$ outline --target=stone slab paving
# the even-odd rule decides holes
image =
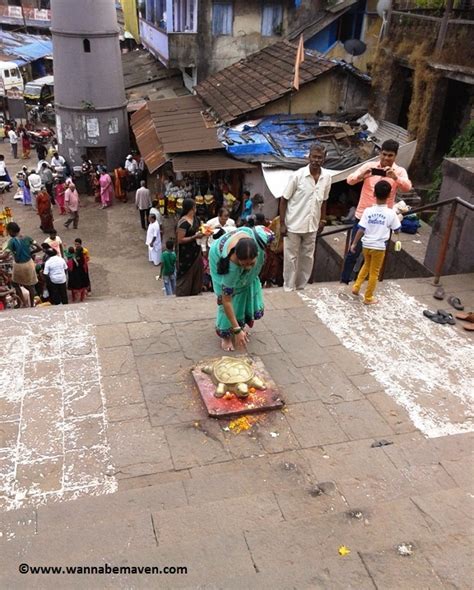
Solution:
[[[334,284],[310,286],[302,296],[272,290],[266,293],[267,314],[255,329],[248,352],[259,355],[286,398],[285,409],[260,416],[250,429],[236,434],[228,422],[208,418],[189,373],[195,362],[221,354],[213,332],[214,299],[210,296],[179,300],[140,298],[89,303],[68,308],[10,312],[2,314],[0,416],[0,584],[2,588],[236,588],[399,589],[470,588],[472,577],[472,398],[472,336],[457,327],[435,326],[422,318],[421,310],[434,302],[429,280],[410,280],[380,285],[381,306],[367,310]],[[112,573],[106,575],[18,574],[19,563],[35,566],[187,566],[187,575]],[[474,305],[473,276],[446,278],[444,286],[470,306]],[[396,549],[401,542],[413,545],[413,555],[401,556]],[[337,551],[344,544],[351,552],[342,558]],[[373,448],[382,438],[392,444]]]

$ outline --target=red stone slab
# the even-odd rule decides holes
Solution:
[[[216,386],[211,377],[202,371],[202,367],[212,364],[217,359],[213,359],[201,362],[192,370],[192,374],[207,410],[209,416],[219,418],[225,418],[233,416],[283,408],[284,404],[279,390],[267,371],[261,359],[257,357],[252,357],[253,364],[257,375],[266,383],[267,387],[265,390],[258,390],[254,393],[250,393],[247,398],[240,399],[233,395],[231,399],[217,398],[214,395]]]

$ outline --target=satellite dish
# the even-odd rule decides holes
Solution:
[[[391,4],[391,0],[378,0],[376,8],[376,10],[381,19],[382,17],[383,19],[385,13],[389,10]]]
[[[357,39],[350,39],[344,42],[344,48],[346,52],[353,56],[357,56],[361,55],[365,52],[367,47],[365,43]]]

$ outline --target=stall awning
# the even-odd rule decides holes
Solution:
[[[217,137],[216,129],[212,127],[207,127],[202,115],[204,108],[199,99],[194,96],[186,96],[176,98],[150,101],[131,116],[131,124],[140,152],[144,158],[150,174],[156,170],[170,158],[168,154],[175,154],[193,152],[199,152],[203,150],[222,150],[222,146]]]
[[[174,156],[172,159],[173,168],[175,172],[190,172],[211,171],[237,169],[252,169],[257,167],[253,164],[236,160],[228,156],[223,152],[211,152],[209,153],[198,153],[187,155]]]

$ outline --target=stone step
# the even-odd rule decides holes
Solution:
[[[444,576],[449,579],[466,576],[469,560],[463,561],[459,554],[467,556],[472,520],[472,498],[468,492],[460,488],[381,504],[366,509],[338,511],[316,517],[307,516],[300,520],[284,521],[275,501],[270,495],[254,495],[238,501],[232,499],[210,503],[203,507],[188,506],[150,514],[139,510],[128,518],[121,518],[112,511],[105,514],[99,523],[93,513],[87,518],[77,513],[74,527],[61,520],[27,539],[14,539],[2,546],[2,557],[7,564],[79,564],[99,565],[105,562],[114,565],[183,565],[188,567],[190,575],[160,579],[160,587],[200,587],[209,580],[218,588],[238,587],[233,583],[228,586],[229,572],[235,572],[243,587],[263,587],[259,583],[270,583],[275,570],[281,571],[285,584],[290,583],[289,572],[301,571],[296,578],[301,584],[313,581],[313,585],[276,585],[283,588],[303,587],[370,588],[360,566],[370,564],[369,569],[377,587],[387,587],[386,581],[400,569],[397,580],[406,580],[401,587],[410,587],[409,576],[417,575],[417,587],[442,588]],[[397,546],[403,543],[413,545],[414,554],[410,558],[399,556]],[[457,572],[447,565],[452,558],[458,560],[461,571]],[[351,552],[347,557],[339,557],[338,552],[341,545],[348,547]],[[8,565],[2,573],[7,578],[14,573]],[[135,587],[147,587],[142,578]],[[255,580],[257,586],[245,586]],[[343,575],[348,578],[343,586]]]

